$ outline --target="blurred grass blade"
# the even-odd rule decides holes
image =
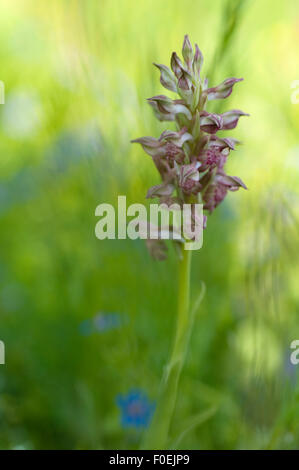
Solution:
[[[173,444],[169,447],[172,449],[177,449],[179,445],[181,442],[189,432],[193,430],[207,421],[215,415],[218,409],[217,405],[212,407],[200,413],[194,417],[192,417],[184,427],[185,428],[180,434],[173,442]]]
[[[215,71],[219,68],[220,63],[221,63],[228,53],[233,40],[242,20],[242,16],[244,9],[245,5],[248,0],[227,0],[223,8],[222,19],[222,25],[221,30],[219,36],[218,46],[216,49],[214,57],[208,73],[210,85],[211,85]]]

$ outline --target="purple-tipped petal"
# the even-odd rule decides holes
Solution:
[[[239,118],[242,116],[249,116],[249,114],[244,112],[240,110],[232,110],[222,114],[223,125],[222,125],[221,129],[226,130],[234,129],[237,126]]]
[[[208,100],[214,100],[227,98],[232,92],[232,91],[234,84],[243,80],[243,78],[238,79],[236,78],[230,78],[225,80],[218,86],[212,88],[208,88],[205,92],[207,95]]]
[[[217,182],[220,183],[228,188],[229,190],[234,191],[242,187],[247,190],[247,187],[239,177],[235,176],[231,176],[224,174],[218,174],[216,177]]]
[[[219,129],[222,129],[222,124],[223,126],[221,115],[205,112],[207,111],[202,111],[200,114],[200,126],[202,130],[208,133],[212,134],[216,133]]]
[[[221,138],[213,134],[210,138],[208,145],[208,148],[216,147],[217,148],[221,151],[225,149],[225,148],[229,148],[231,150],[235,150],[235,145],[239,144],[240,143],[237,139],[231,138]]]

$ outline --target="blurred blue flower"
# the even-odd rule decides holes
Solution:
[[[130,390],[126,395],[117,395],[117,404],[121,410],[121,423],[124,428],[133,427],[140,429],[148,427],[152,417],[155,407],[155,402],[150,402],[146,394],[140,390]]]
[[[111,312],[113,313],[98,312],[93,318],[82,321],[79,326],[79,330],[82,335],[87,336],[91,335],[92,333],[99,332],[103,332],[118,328],[124,325],[127,321],[127,316],[122,314]]]

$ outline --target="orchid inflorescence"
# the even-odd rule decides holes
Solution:
[[[203,56],[196,43],[194,52],[188,36],[186,34],[183,44],[182,53],[183,63],[174,51],[171,57],[171,71],[167,66],[160,64],[153,64],[160,70],[160,82],[166,89],[179,94],[179,99],[172,99],[161,94],[148,99],[149,104],[153,107],[156,117],[161,121],[175,121],[177,131],[165,130],[158,139],[151,137],[144,137],[131,141],[141,144],[145,152],[150,155],[162,178],[162,183],[148,189],[147,198],[159,198],[160,202],[169,205],[176,203],[181,206],[185,203],[203,203],[203,209],[210,213],[222,202],[228,191],[236,191],[241,187],[248,189],[239,177],[227,175],[224,170],[224,166],[231,150],[235,150],[235,146],[239,143],[236,139],[219,137],[217,131],[234,129],[237,125],[240,117],[248,114],[236,109],[219,114],[206,112],[206,105],[208,101],[227,98],[232,92],[234,84],[244,79],[228,78],[216,87],[208,88],[208,80],[200,77],[203,61]]]

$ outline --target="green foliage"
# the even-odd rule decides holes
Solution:
[[[102,202],[116,204],[118,194],[126,194],[129,202],[144,202],[146,189],[158,179],[149,157],[128,142],[137,135],[160,135],[164,125],[156,121],[143,97],[160,94],[159,72],[150,62],[167,63],[169,50],[179,50],[184,33],[199,45],[205,57],[217,57],[204,65],[204,71],[213,70],[212,87],[228,76],[244,76],[244,86],[238,88],[228,105],[248,110],[252,118],[240,124],[235,136],[246,144],[228,162],[230,174],[239,174],[250,189],[228,197],[209,221],[201,251],[194,253],[192,267],[192,292],[199,292],[203,281],[207,290],[195,319],[171,430],[172,443],[183,449],[299,448],[298,367],[289,362],[291,340],[298,339],[298,225],[299,221],[298,158],[299,105],[291,104],[291,83],[298,78],[299,62],[297,48],[296,0],[287,2],[257,1],[205,1],[149,0],[73,1],[31,2],[3,2],[0,8],[0,41],[1,79],[5,84],[5,104],[0,106],[1,181],[0,186],[0,338],[6,345],[6,365],[0,365],[0,448],[57,448],[85,449],[138,448],[143,435],[138,429],[122,428],[116,397],[134,388],[142,389],[154,402],[157,398],[162,369],[169,355],[176,310],[176,258],[171,249],[167,263],[152,262],[142,241],[118,240],[100,241],[95,238],[95,207]],[[100,313],[118,313],[119,325],[82,335],[81,323]]]

